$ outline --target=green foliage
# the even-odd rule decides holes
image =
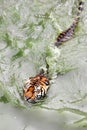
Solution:
[[[0,97],[0,102],[8,103],[10,101],[8,101],[6,96],[4,95]]]

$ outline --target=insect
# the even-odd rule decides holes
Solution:
[[[45,97],[46,94],[49,87],[49,80],[44,74],[41,74],[37,75],[35,77],[31,77],[27,80],[23,89],[24,93],[24,97],[26,101],[27,100],[29,102],[34,102],[32,103],[37,102],[38,102],[38,100],[44,97]]]
[[[30,77],[26,82],[23,88],[23,92],[24,98],[26,101],[34,103],[37,102],[44,97],[45,97],[45,96],[47,93],[50,83],[49,79],[46,77],[44,73],[41,73],[39,74],[34,77]],[[71,39],[73,35],[78,24],[80,18],[80,14],[83,9],[83,6],[84,2],[80,1],[79,3],[78,12],[75,19],[74,20],[73,24],[70,26],[71,27],[61,33],[60,34],[57,38],[57,41],[55,42],[55,46],[60,47],[58,46],[62,45],[62,43],[67,41],[67,40]],[[49,73],[48,71],[47,69],[47,73]]]

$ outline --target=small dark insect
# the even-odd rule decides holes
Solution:
[[[49,81],[47,77],[42,74],[38,74],[40,75],[36,75],[35,77],[32,77],[27,80],[23,89],[24,93],[24,96],[25,100],[29,101],[27,102],[33,102],[31,103],[38,102],[38,100],[42,99],[46,94],[49,87]]]

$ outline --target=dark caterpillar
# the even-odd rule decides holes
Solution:
[[[71,27],[61,33],[60,34],[57,38],[57,41],[55,42],[55,46],[60,47],[58,46],[62,45],[62,43],[67,41],[71,39],[73,35],[78,24],[80,18],[80,14],[83,10],[83,7],[84,3],[85,2],[81,1],[79,3],[78,11],[75,19],[74,20],[73,24],[70,26]]]

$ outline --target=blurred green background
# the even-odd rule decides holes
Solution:
[[[72,39],[67,42],[60,47],[60,56],[57,55],[53,50],[54,43],[58,34],[68,28],[72,23],[76,15],[77,10],[78,6],[78,1],[72,0],[54,0],[56,1],[50,0],[21,0],[15,1],[17,0],[0,0],[0,103],[0,130],[8,130],[6,129],[13,130],[41,130],[48,129],[52,130],[65,129],[71,129],[74,127],[81,127],[81,129],[87,126],[87,69],[86,71],[87,65],[87,2],[85,1],[84,7],[84,11],[82,12],[80,21],[76,30],[75,34]],[[47,97],[43,101],[36,104],[29,104],[24,101],[22,89],[25,81],[28,77],[34,76],[39,73],[41,67],[46,68],[46,61],[49,66],[49,77],[54,78],[53,82],[50,87]]]

